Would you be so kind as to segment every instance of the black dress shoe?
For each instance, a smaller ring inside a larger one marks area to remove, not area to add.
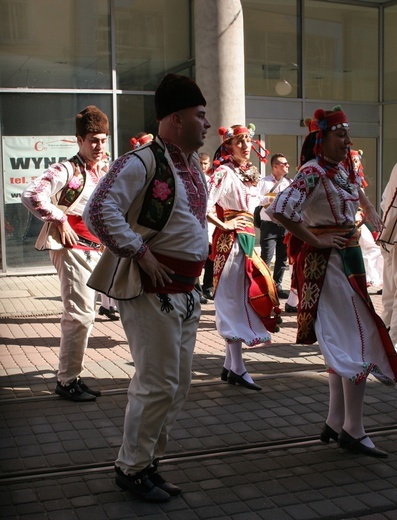
[[[320,440],[325,443],[328,444],[331,438],[332,439],[338,442],[338,433],[325,423],[320,435]]]
[[[112,307],[108,309],[102,306],[100,306],[98,312],[99,315],[103,315],[105,316],[112,321],[117,321],[120,319],[119,318],[115,313],[115,309]]]
[[[55,393],[61,397],[67,399],[71,401],[78,402],[93,401],[96,399],[96,395],[84,391],[78,383],[77,378],[68,385],[63,385],[58,381],[55,389]]]
[[[281,289],[277,289],[277,294],[279,299],[287,299],[289,295],[289,292],[285,291]]]
[[[385,452],[374,447],[372,448],[366,446],[361,443],[362,440],[368,437],[368,435],[364,435],[363,437],[357,439],[349,435],[346,431],[342,429],[338,437],[338,444],[340,448],[347,449],[355,453],[361,453],[370,456],[378,458],[387,458],[388,454]]]
[[[254,383],[249,382],[242,377],[247,373],[247,371],[240,375],[235,374],[234,372],[230,370],[229,373],[227,380],[229,384],[235,385],[238,384],[252,390],[261,391],[262,389],[260,386]]]
[[[200,303],[203,304],[207,304],[208,302],[208,301],[204,296],[200,295]]]
[[[120,488],[131,492],[136,497],[144,501],[158,503],[168,501],[172,495],[155,485],[149,478],[147,471],[143,471],[134,475],[127,475],[122,472],[121,469],[115,466],[115,482]]]
[[[166,492],[171,496],[176,496],[181,494],[182,490],[177,486],[169,482],[165,481],[163,477],[158,473],[156,469],[153,468],[153,473],[149,469],[148,477],[151,482],[156,486]]]
[[[214,296],[212,291],[209,290],[207,291],[204,290],[203,293],[204,297],[208,299],[209,300],[214,300]]]
[[[77,381],[78,386],[83,390],[81,391],[88,393],[97,397],[101,396],[101,392],[99,390],[95,390],[91,389],[83,382],[81,378],[78,378]]]
[[[221,372],[221,376],[220,376],[222,381],[228,381],[229,370],[224,367],[223,367]]]
[[[298,311],[297,307],[292,306],[287,303],[285,305],[285,312],[290,313],[297,313]]]

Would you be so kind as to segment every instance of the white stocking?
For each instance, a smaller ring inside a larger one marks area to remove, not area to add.
[[[346,379],[342,379],[345,407],[345,419],[343,429],[353,437],[355,438],[359,438],[365,435],[365,431],[363,421],[363,404],[366,386],[366,381],[364,381],[359,384],[355,384]],[[374,447],[374,445],[370,439],[367,438],[360,442],[369,447]]]
[[[225,358],[223,366],[228,370],[232,369],[231,368],[231,356],[229,343],[226,340],[225,345]]]
[[[335,431],[339,433],[344,423],[345,412],[344,405],[344,395],[342,382],[342,378],[338,375],[334,373],[329,373],[329,408],[326,423]]]
[[[253,381],[250,375],[246,372],[246,368],[242,356],[242,341],[237,341],[235,342],[230,342],[229,347],[231,359],[231,366],[230,368],[235,374],[240,375],[244,374],[243,378],[247,381],[252,383]]]

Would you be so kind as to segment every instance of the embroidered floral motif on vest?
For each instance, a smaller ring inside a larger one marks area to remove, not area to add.
[[[165,157],[163,149],[154,141],[149,145],[155,157],[156,163],[155,174],[146,191],[141,211],[137,220],[138,224],[158,231],[162,230],[169,218],[174,204],[175,192],[175,180],[171,169]]]
[[[84,187],[86,180],[86,174],[84,169],[79,162],[77,156],[73,156],[69,161],[74,168],[74,173],[72,177],[68,182],[61,192],[58,204],[62,206],[69,207],[74,203],[81,193]]]

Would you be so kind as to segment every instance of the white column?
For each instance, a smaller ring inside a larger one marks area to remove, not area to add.
[[[207,103],[207,117],[212,126],[208,133],[205,144],[201,150],[209,153],[211,157],[221,143],[221,139],[217,131],[220,126],[228,127],[234,124],[245,124],[245,89],[243,13],[240,0],[194,0],[196,64],[196,81],[202,91]]]

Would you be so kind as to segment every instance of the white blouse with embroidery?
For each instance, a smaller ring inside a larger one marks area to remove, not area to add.
[[[354,225],[356,213],[359,205],[359,193],[360,177],[356,177],[357,185],[349,182],[347,173],[341,165],[339,171],[334,178],[327,177],[325,170],[319,166],[316,160],[311,160],[303,166],[291,184],[277,196],[274,202],[267,208],[266,212],[271,218],[276,212],[295,222],[305,221],[309,226],[321,226],[328,225],[347,226]]]
[[[243,183],[238,174],[238,168],[234,167],[231,163],[227,163],[218,167],[210,178],[209,185],[209,196],[207,208],[208,213],[213,212],[213,205],[218,204],[223,210],[229,210],[244,211],[253,214],[255,208],[258,204],[258,194],[257,187],[249,183]]]

